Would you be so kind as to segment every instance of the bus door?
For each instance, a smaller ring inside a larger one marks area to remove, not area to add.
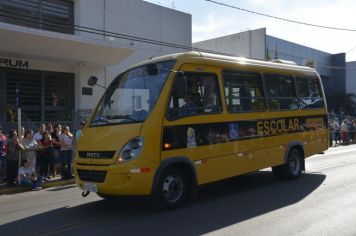
[[[192,65],[185,65],[180,69],[184,71],[187,91],[184,95],[180,94],[177,79],[171,91],[166,111],[165,119],[163,125],[162,152],[161,156],[163,160],[174,157],[187,157],[195,164],[197,172],[199,184],[213,181],[235,175],[236,171],[234,167],[238,163],[230,163],[233,159],[228,156],[232,153],[228,150],[229,144],[229,130],[228,123],[224,121],[225,113],[223,110],[223,103],[219,80],[221,75],[221,69],[217,67],[212,67]]]

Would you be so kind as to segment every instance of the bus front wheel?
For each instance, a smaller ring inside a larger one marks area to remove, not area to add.
[[[189,194],[189,189],[188,178],[186,173],[180,169],[176,168],[169,168],[164,170],[160,176],[156,192],[153,197],[156,204],[157,204],[161,207],[173,209],[183,205],[187,201]]]
[[[273,174],[278,178],[280,178],[290,180],[296,179],[300,177],[302,172],[303,166],[303,156],[300,150],[296,148],[294,148],[289,151],[286,163],[285,164],[280,166],[272,167]]]

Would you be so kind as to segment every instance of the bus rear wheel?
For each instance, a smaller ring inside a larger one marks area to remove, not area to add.
[[[284,165],[278,166],[272,168],[273,174],[278,178],[290,180],[296,179],[300,177],[302,172],[303,166],[303,158],[304,158],[300,150],[296,148],[294,148],[290,150],[288,154],[287,161]]]
[[[183,171],[179,169],[175,168],[169,168],[164,170],[159,179],[157,188],[156,192],[153,197],[156,204],[157,204],[161,207],[172,209],[182,206],[187,201],[189,194],[189,186],[187,174]]]

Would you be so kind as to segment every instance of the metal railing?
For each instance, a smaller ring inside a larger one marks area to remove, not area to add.
[[[92,109],[80,109],[78,110],[73,110],[72,112],[71,119],[69,120],[55,120],[55,119],[40,121],[34,121],[29,118],[23,111],[21,114],[21,124],[25,129],[26,130],[30,130],[37,131],[40,124],[45,124],[46,126],[50,123],[53,125],[59,124],[63,127],[64,126],[68,126],[73,132],[78,129],[79,129],[81,121],[88,121],[88,120],[91,115],[93,111]],[[17,129],[18,125],[17,118],[16,116],[16,119],[12,121],[8,121],[0,122],[1,125],[3,129],[3,132],[6,133],[12,129],[18,130]]]

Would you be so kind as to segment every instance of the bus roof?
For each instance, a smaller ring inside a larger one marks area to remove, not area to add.
[[[200,52],[194,51],[187,52],[181,53],[171,54],[158,57],[147,60],[135,65],[135,67],[149,63],[155,63],[161,61],[173,60],[188,59],[200,59],[206,63],[211,62],[228,63],[232,63],[258,66],[289,70],[295,70],[307,72],[317,72],[312,68],[305,66],[298,65],[289,61],[280,60],[268,61],[263,60],[259,59],[252,59],[241,57],[236,57],[216,54]]]

